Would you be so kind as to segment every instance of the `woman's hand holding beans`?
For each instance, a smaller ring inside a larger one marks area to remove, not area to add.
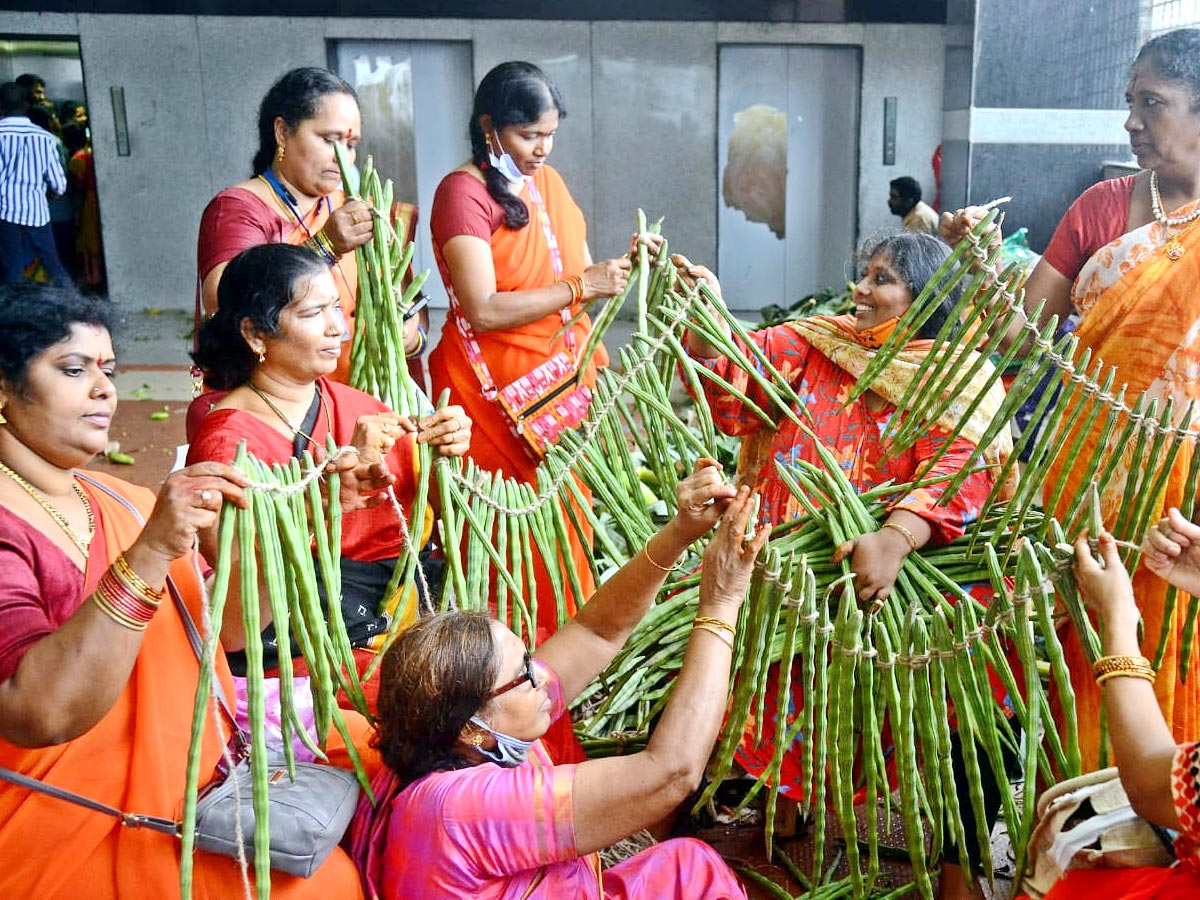
[[[632,266],[628,257],[600,261],[589,266],[582,272],[584,302],[615,296],[624,291],[630,275]]]
[[[723,480],[721,463],[710,458],[702,457],[697,459],[692,473],[677,485],[677,512],[675,518],[680,533],[689,544],[710,531],[718,523],[736,494],[736,489]]]
[[[703,281],[716,299],[723,302],[721,287],[717,278],[706,266],[692,264],[683,254],[672,254],[670,261],[674,265],[681,280],[687,288],[694,289],[697,283]],[[705,358],[714,358],[720,355],[716,348],[693,329],[689,329],[687,334],[688,346],[692,353]],[[729,332],[728,325],[714,310],[712,317],[728,336]]]
[[[844,543],[835,550],[831,561],[839,563],[849,555],[851,568],[855,575],[854,585],[858,601],[880,603],[886,600],[894,585],[905,558],[911,550],[911,546],[903,534],[893,529],[881,528],[874,532],[868,532]]]
[[[939,228],[942,237],[951,245],[955,245],[976,227],[990,212],[989,207],[979,206],[968,206],[952,212],[946,211],[941,214]],[[1000,226],[994,222],[983,237],[986,245],[990,247],[1000,243],[1002,236]]]
[[[714,273],[705,266],[691,263],[683,254],[671,254],[670,261],[675,267],[681,279],[689,289],[694,288],[699,281],[703,281],[714,296],[719,300],[723,300],[720,283]]]
[[[1167,515],[1148,531],[1141,547],[1143,563],[1151,572],[1193,596],[1200,596],[1200,527],[1187,519],[1175,508],[1171,508]]]
[[[333,211],[321,231],[331,243],[335,253],[339,256],[366,244],[372,237],[374,228],[373,217],[374,213],[368,204],[360,200],[351,200]]]
[[[1086,532],[1075,541],[1074,575],[1084,603],[1096,614],[1103,626],[1103,640],[1106,653],[1135,654],[1140,652],[1137,637],[1140,614],[1134,598],[1131,579],[1122,562],[1116,541],[1110,533],[1103,531],[1097,541],[1097,551],[1094,556]]]
[[[749,488],[743,485],[729,502],[713,537],[704,553],[698,612],[702,615],[714,617],[730,623],[734,623],[746,596],[756,559],[769,538],[771,529],[763,523],[759,525],[748,541],[746,537],[747,529],[756,506]]]
[[[244,509],[249,505],[243,490],[249,482],[246,476],[231,466],[214,462],[203,462],[175,471],[168,476],[158,494],[154,508],[130,553],[135,553],[134,548],[153,554],[167,565],[193,549],[197,537],[215,527],[224,501],[229,501]],[[141,572],[146,579],[150,573]]]
[[[422,418],[417,424],[417,442],[422,443],[429,443],[439,455],[449,457],[460,457],[465,455],[469,449],[472,435],[472,421],[461,406],[451,404]]]

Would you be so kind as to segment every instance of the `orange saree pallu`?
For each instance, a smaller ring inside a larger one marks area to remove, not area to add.
[[[85,734],[55,746],[27,749],[0,740],[0,765],[128,812],[175,818],[181,813],[198,665],[181,617],[172,603],[166,601],[149,625],[124,690],[101,720]],[[177,839],[155,831],[125,827],[109,816],[26,790],[5,786],[0,796],[0,896],[101,900],[179,897],[180,847]],[[97,536],[83,581],[85,599],[115,558],[139,536],[142,525],[123,503],[93,483],[85,485],[95,512]],[[338,849],[310,880],[279,874],[272,877],[273,894],[280,898],[360,897],[361,892],[354,866]],[[203,852],[196,853],[194,897],[214,899],[243,896],[242,879],[236,860]],[[201,621],[200,588],[187,556],[174,563],[170,573],[196,623]],[[124,498],[146,515],[154,503],[150,492],[95,472],[86,476]],[[221,739],[211,719],[204,728],[200,767],[205,782],[222,756]],[[214,685],[232,698],[234,689],[223,654],[218,654]]]
[[[558,174],[544,165],[533,179],[549,219],[561,261],[558,267],[545,230],[539,225],[538,210],[531,202],[530,224],[516,231],[503,225],[493,232],[490,243],[498,292],[522,291],[551,285],[560,278],[581,273],[585,267],[586,223]],[[461,404],[474,421],[470,455],[480,467],[533,484],[538,459],[523,439],[514,433],[513,421],[496,401],[485,397],[462,330],[453,321],[457,314],[453,308],[438,346],[430,356],[429,364],[434,396],[449,387],[452,401]],[[473,336],[496,386],[503,388],[569,348],[565,335],[554,338],[564,325],[559,315],[555,314],[515,328],[478,334]],[[535,573],[538,596],[538,640],[543,640],[557,629],[554,595],[544,562],[538,557]],[[554,564],[573,565],[578,573],[585,598],[595,589],[585,552],[572,533],[570,554]],[[598,367],[608,365],[607,351],[601,346],[580,378],[579,384],[593,389]],[[584,315],[571,329],[574,347],[582,349],[591,331],[591,320]],[[442,272],[448,291],[453,288],[443,263]],[[565,311],[571,316],[582,308],[576,303]],[[572,615],[575,607],[568,597],[567,612]],[[584,494],[590,502],[590,493],[581,485]],[[526,187],[521,196],[530,198]]]
[[[1082,316],[1076,360],[1087,350],[1117,371],[1115,385],[1127,384],[1126,401],[1131,407],[1140,395],[1157,400],[1160,415],[1167,400],[1173,401],[1175,426],[1182,426],[1188,403],[1200,399],[1200,229],[1190,227],[1177,237],[1185,252],[1174,260],[1164,250],[1171,236],[1156,222],[1126,234],[1099,250],[1086,264],[1075,281],[1071,300]],[[1188,597],[1182,594],[1170,616],[1169,633],[1155,688],[1159,703],[1177,741],[1193,739],[1200,733],[1200,677],[1181,681],[1178,674],[1179,651]],[[1073,628],[1063,635],[1067,662],[1073,674],[1084,772],[1106,764],[1099,760],[1101,700],[1081,644]],[[1105,448],[1106,460],[1118,453],[1113,477],[1100,500],[1106,527],[1115,529],[1121,518],[1122,497],[1127,484],[1158,461],[1135,457],[1136,441]],[[1134,593],[1144,621],[1143,654],[1153,659],[1165,618],[1167,584],[1140,566],[1133,574]],[[1194,445],[1184,442],[1159,495],[1152,499],[1150,523],[1182,500]],[[1043,491],[1048,495],[1063,486],[1054,514],[1061,516],[1072,498],[1088,489],[1082,464],[1074,467],[1061,455],[1050,470]],[[1089,459],[1102,437],[1100,420],[1082,436],[1080,460]],[[1070,447],[1084,425],[1078,418],[1069,428],[1065,447]],[[1143,534],[1117,533],[1116,538],[1140,544]],[[1127,418],[1120,415],[1109,440],[1115,442]],[[1129,512],[1121,531],[1130,532]],[[1172,214],[1187,214],[1195,203]]]

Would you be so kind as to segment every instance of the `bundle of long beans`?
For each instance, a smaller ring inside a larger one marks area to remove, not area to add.
[[[415,248],[402,223],[398,229],[392,225],[393,184],[390,179],[382,182],[368,155],[360,177],[355,179],[341,143],[334,144],[346,198],[361,200],[370,207],[373,223],[373,238],[355,251],[358,272],[355,320],[351,353],[350,385],[371,394],[402,416],[416,418],[428,412],[431,405],[423,390],[410,375],[404,348],[405,317],[430,273],[425,269],[405,285]],[[407,597],[419,564],[419,541],[430,506],[429,480],[433,464],[433,451],[429,444],[417,444],[419,479],[418,491],[410,512],[416,538],[407,533],[404,554],[399,558],[377,612],[390,616],[393,627],[409,618],[393,607],[393,599],[403,586]]]
[[[401,415],[414,416],[427,412],[429,403],[409,373],[404,350],[404,315],[412,306],[429,274],[426,269],[404,284],[410,269],[415,246],[401,225],[399,231],[392,225],[393,185],[391,179],[381,182],[371,157],[367,157],[358,186],[354,182],[350,165],[340,144],[334,143],[346,198],[361,200],[370,206],[374,227],[372,239],[355,251],[358,270],[357,291],[350,373],[350,385],[372,394]]]
[[[187,768],[182,834],[181,893],[190,899],[192,886],[195,815],[200,777],[201,736],[207,715],[221,715],[213,697],[213,662],[231,586],[236,583],[244,628],[253,810],[255,883],[260,900],[270,897],[267,744],[261,610],[268,606],[275,629],[278,652],[282,742],[285,766],[290,776],[295,777],[293,737],[320,758],[326,757],[322,747],[332,726],[342,735],[362,788],[370,795],[370,785],[335,697],[342,689],[358,709],[366,714],[366,704],[341,612],[340,563],[341,521],[337,474],[326,475],[326,492],[320,488],[320,471],[311,458],[268,466],[246,453],[243,443],[232,463],[252,481],[246,492],[250,505],[245,511],[226,503],[220,516],[215,576],[206,614],[207,630],[193,712],[193,729]],[[310,735],[297,711],[292,679],[293,638],[310,672],[316,733]],[[318,581],[325,587],[325,605],[318,595]]]
[[[972,715],[959,714],[971,748],[965,761],[971,781],[981,778],[976,743],[999,772],[1003,746],[1016,746],[1012,731],[989,690],[985,659],[1011,687],[1022,726],[1049,705],[1039,680],[1023,703],[1003,649],[1007,626],[998,615],[970,642],[953,638],[955,629],[974,635],[985,612],[961,587],[979,581],[1001,586],[1016,575],[1018,557],[1009,552],[1013,537],[992,516],[956,545],[909,556],[891,599],[879,616],[863,617],[846,589],[848,565],[828,562],[834,548],[847,538],[878,529],[888,501],[911,487],[892,485],[860,496],[825,449],[821,466],[804,465],[781,473],[808,510],[804,519],[777,528],[740,623],[731,712],[713,764],[714,784],[728,771],[745,723],[753,720],[760,736],[771,664],[791,673],[796,659],[805,702],[803,715],[789,735],[781,735],[768,773],[768,807],[773,809],[783,751],[799,734],[804,743],[805,781],[800,795],[809,799],[818,841],[812,879],[820,885],[827,795],[843,827],[855,895],[866,896],[878,872],[877,829],[870,826],[866,866],[859,857],[853,797],[863,778],[870,818],[877,800],[885,797],[882,733],[885,721],[904,721],[899,738],[901,805],[919,888],[929,895],[924,820],[935,857],[946,843],[962,843],[965,831],[948,760],[949,733],[930,732],[924,724],[949,721],[943,710],[972,709]],[[463,559],[449,560],[454,594],[480,602],[489,559],[498,570],[494,608],[521,633],[529,634],[539,598],[529,596],[528,547],[544,552],[548,532],[530,523],[542,510],[560,509],[563,527],[589,521],[597,533],[593,556],[619,565],[640,549],[674,505],[674,486],[699,455],[716,456],[716,430],[705,403],[695,404],[690,428],[670,398],[676,376],[695,394],[706,378],[737,395],[735,388],[686,356],[679,326],[684,317],[758,381],[771,407],[750,409],[772,427],[777,415],[789,416],[821,448],[793,389],[747,336],[744,327],[705,289],[684,291],[662,249],[654,266],[638,273],[638,318],[645,323],[619,356],[623,371],[601,374],[592,413],[579,434],[566,434],[544,461],[537,492],[470,470],[463,477],[442,466],[443,534],[467,537]],[[696,607],[699,578],[691,558],[610,666],[577,700],[579,735],[601,753],[637,747],[666,699],[680,665]],[[1077,755],[1034,727],[1031,762],[1049,773],[1052,763],[1068,770]],[[663,504],[655,516],[641,500],[642,470],[647,470]],[[778,709],[791,704],[792,678],[779,678]],[[842,598],[836,624],[830,623],[824,596]],[[946,659],[962,660],[971,675],[949,676]],[[590,487],[595,503],[582,505],[575,478]],[[991,554],[980,536],[994,536],[1005,552]],[[877,668],[880,654],[913,666]],[[1017,831],[1016,810],[1009,793],[1004,808]],[[909,623],[897,610],[913,610]],[[938,666],[911,664],[934,658]]]
[[[1051,520],[1027,521],[1036,509],[1054,509],[1064,503],[1065,481],[1047,483],[1051,466],[1082,472],[1081,482],[1108,496],[1118,511],[1111,530],[1123,544],[1123,561],[1132,570],[1139,561],[1138,546],[1146,530],[1161,513],[1167,479],[1184,449],[1191,453],[1180,510],[1187,516],[1194,514],[1200,458],[1194,451],[1199,423],[1192,403],[1182,410],[1144,395],[1130,396],[1124,387],[1113,390],[1117,371],[1078,349],[1078,340],[1071,334],[1054,341],[1058,320],[1053,317],[1039,329],[1036,312],[1021,327],[1024,339],[1013,341],[988,378],[989,384],[997,380],[1027,340],[1033,348],[1016,369],[1004,403],[979,445],[984,446],[1008,425],[1015,412],[1034,396],[1047,376],[1057,376],[1062,384],[1043,393],[1031,418],[1042,426],[1022,433],[984,508],[997,507],[999,486],[1020,457],[1029,459],[1021,471],[1021,487],[1016,497],[1005,505],[1002,527],[1054,546],[1063,539],[1051,531]],[[998,216],[993,210],[955,250],[954,261],[973,263],[971,281],[938,337],[943,339],[958,322],[961,335],[953,353],[931,354],[917,372],[903,406],[909,411],[890,441],[898,451],[908,446],[936,420],[976,370],[956,365],[967,351],[988,351],[992,335],[1003,334],[1023,319],[1022,274],[1016,265],[999,272],[1000,247],[985,247],[981,236]],[[858,392],[864,391],[932,312],[940,297],[926,290],[903,316],[893,336],[877,353],[874,364],[859,381]],[[1066,538],[1073,538],[1088,526],[1089,493],[1083,490],[1065,500],[1059,523]],[[1189,598],[1178,662],[1180,677],[1186,680],[1200,608],[1197,598]],[[1159,665],[1174,627],[1178,590],[1169,589],[1154,664]],[[1123,483],[1115,481],[1122,455],[1133,462]],[[961,485],[965,472],[947,486],[947,494]],[[1085,451],[1086,437],[1093,432],[1100,437]]]

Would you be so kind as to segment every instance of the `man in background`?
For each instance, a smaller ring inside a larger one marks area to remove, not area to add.
[[[892,213],[902,218],[902,225],[906,230],[928,233],[936,237],[939,233],[939,220],[936,212],[921,200],[922,192],[919,182],[910,176],[902,176],[891,181],[888,204]]]
[[[17,76],[16,83],[26,90],[29,100],[30,108],[42,108],[53,113],[53,107],[48,98],[44,79],[34,73],[27,73]]]
[[[31,122],[28,115],[32,98],[27,89],[18,83],[11,82],[0,85],[0,282],[15,283],[23,281],[26,259],[37,257],[48,275],[55,281],[68,285],[71,281],[57,254],[50,224],[48,193],[57,196],[65,193],[67,185],[55,138]]]

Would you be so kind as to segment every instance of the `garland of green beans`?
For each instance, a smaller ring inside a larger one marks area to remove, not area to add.
[[[822,455],[821,465],[802,464],[781,473],[808,513],[802,520],[777,528],[741,616],[729,724],[714,754],[713,785],[729,770],[745,721],[754,720],[761,735],[767,678],[772,663],[799,676],[780,679],[776,701],[783,710],[791,703],[792,682],[802,686],[803,711],[749,795],[767,786],[768,809],[774,809],[783,750],[795,738],[803,742],[804,782],[800,795],[810,799],[817,843],[811,883],[824,881],[826,796],[843,827],[854,896],[867,896],[879,874],[878,838],[870,838],[864,862],[858,848],[852,797],[859,786],[865,787],[874,817],[875,799],[888,797],[881,734],[886,722],[897,723],[902,818],[909,840],[917,886],[926,897],[931,889],[924,844],[928,827],[935,859],[943,846],[966,840],[949,757],[948,710],[954,708],[966,737],[968,778],[980,782],[980,753],[1000,772],[1002,748],[1016,746],[1012,730],[991,696],[987,665],[1017,694],[1017,684],[1004,649],[1018,625],[999,599],[982,627],[983,610],[960,586],[980,581],[1004,587],[1018,574],[1012,529],[1000,528],[999,507],[958,543],[909,556],[891,599],[878,616],[864,617],[846,588],[849,563],[829,563],[833,548],[852,536],[876,530],[890,500],[913,487],[892,485],[860,495],[810,431]],[[664,247],[653,270],[640,316],[646,324],[619,354],[624,373],[602,372],[591,414],[581,434],[567,433],[542,463],[536,491],[466,467],[465,475],[439,464],[449,573],[445,594],[482,605],[488,560],[496,572],[496,612],[519,633],[529,634],[538,599],[527,576],[530,546],[543,552],[570,527],[592,524],[597,538],[591,558],[598,575],[602,559],[618,566],[641,548],[674,505],[674,486],[699,455],[715,455],[715,429],[705,403],[694,405],[696,428],[689,428],[670,398],[676,372],[688,389],[699,394],[706,379],[746,401],[745,395],[687,356],[679,325],[685,319],[755,379],[772,406],[755,412],[767,423],[787,409],[799,429],[809,430],[802,404],[732,315],[706,288],[684,292],[666,262]],[[696,574],[676,576],[612,664],[577,700],[577,732],[594,753],[626,752],[644,744],[649,724],[665,703],[680,664],[699,594]],[[1031,743],[1030,764],[1048,774],[1054,765],[1069,772],[1078,751],[1064,750],[1052,730]],[[1040,680],[1024,702],[1014,701],[1021,726],[1050,706]],[[550,531],[536,517],[548,508],[561,514],[561,527]],[[1015,803],[1008,792],[1003,808],[1019,837]],[[819,596],[842,597],[834,621]],[[643,485],[656,489],[656,503],[643,503]],[[1023,664],[1038,671],[1030,640]],[[587,485],[595,501],[585,505],[577,482]],[[1030,510],[1022,521],[1041,526],[1042,519]],[[907,623],[896,615],[903,608],[914,612]],[[976,787],[972,805],[983,805]]]
[[[1012,458],[996,479],[997,486],[984,509],[998,505],[998,489],[1021,455],[1028,455],[1017,497],[1006,506],[1002,527],[1058,547],[1088,526],[1089,495],[1085,490],[1068,499],[1061,523],[1045,519],[1030,530],[1025,525],[1038,508],[1054,509],[1061,502],[1066,481],[1048,485],[1049,494],[1040,496],[1051,467],[1066,465],[1083,473],[1082,481],[1103,493],[1111,487],[1123,451],[1138,461],[1120,488],[1119,515],[1110,530],[1123,542],[1123,561],[1131,570],[1139,563],[1139,539],[1162,511],[1162,500],[1167,480],[1186,445],[1190,458],[1180,510],[1189,517],[1195,510],[1200,454],[1195,453],[1197,418],[1193,403],[1181,410],[1142,395],[1130,397],[1124,387],[1114,390],[1117,371],[1078,349],[1078,339],[1071,334],[1053,342],[1058,323],[1055,316],[1039,329],[1038,314],[1023,316],[1022,276],[1016,266],[998,270],[999,247],[984,247],[981,236],[999,216],[994,209],[956,248],[950,262],[964,273],[964,263],[973,263],[976,271],[937,339],[945,339],[956,322],[963,322],[965,334],[954,353],[931,354],[917,371],[909,391],[900,404],[908,413],[889,438],[897,452],[908,446],[936,420],[971,377],[982,369],[983,352],[971,369],[954,365],[968,351],[987,351],[990,335],[1004,333],[1019,323],[1023,338],[1013,341],[986,381],[990,387],[1009,368],[1024,341],[1034,348],[1018,367],[1004,402],[980,444],[989,444],[1049,375],[1061,378],[1059,390],[1045,390],[1031,420],[1043,426],[1026,430],[1017,441]],[[874,363],[861,378],[855,396],[862,393],[931,314],[945,292],[924,291],[903,316],[893,337],[878,351]],[[1188,677],[1200,606],[1196,598],[1188,598],[1178,662],[1180,679]],[[1178,590],[1169,588],[1154,664],[1160,665],[1174,627]],[[946,288],[958,281],[949,264],[939,274]],[[1083,453],[1084,438],[1095,431],[1099,436],[1091,453]],[[947,494],[954,492],[968,473],[964,471],[948,485]],[[1099,645],[1085,636],[1085,644],[1094,649]]]
[[[196,804],[201,776],[200,757],[205,719],[211,709],[223,730],[228,726],[213,698],[213,662],[235,567],[245,636],[246,671],[253,809],[254,861],[257,896],[262,900],[270,896],[268,778],[261,608],[268,603],[278,643],[281,720],[285,771],[295,778],[293,737],[320,758],[331,726],[341,733],[361,787],[371,796],[369,781],[335,697],[343,689],[360,712],[368,711],[341,611],[340,535],[342,525],[337,474],[324,474],[307,453],[304,459],[268,466],[247,453],[243,443],[232,463],[252,482],[245,492],[250,505],[245,511],[226,503],[220,515],[214,581],[205,616],[204,650],[194,702],[191,741],[187,764],[182,833],[181,894],[186,900],[192,896]],[[294,637],[310,672],[317,734],[310,736],[298,714],[293,693],[292,643]],[[322,606],[317,583],[324,585],[327,599]],[[338,448],[330,444],[330,456],[337,456]]]
[[[994,492],[967,533],[948,547],[925,548],[907,558],[888,602],[876,616],[863,616],[847,584],[848,564],[828,562],[835,545],[880,526],[890,501],[932,478],[926,469],[913,482],[859,494],[809,430],[802,403],[732,315],[705,287],[685,291],[666,261],[666,246],[653,261],[642,247],[629,288],[602,309],[585,352],[591,354],[629,296],[637,296],[637,332],[618,357],[623,372],[601,371],[591,412],[580,433],[566,433],[541,464],[533,486],[444,460],[436,465],[446,572],[440,607],[487,608],[532,642],[538,605],[554,602],[561,623],[570,597],[583,603],[577,571],[550,563],[553,599],[536,596],[532,554],[554,561],[572,533],[595,532],[595,547],[586,542],[590,568],[600,578],[635,554],[674,507],[674,488],[698,455],[718,456],[720,441],[706,403],[680,404],[671,397],[678,380],[695,398],[709,382],[737,397],[770,428],[785,414],[823,451],[820,463],[781,469],[781,477],[806,510],[803,519],[776,527],[740,619],[729,722],[713,757],[713,785],[729,771],[746,720],[761,734],[768,673],[779,665],[776,708],[803,705],[749,796],[766,789],[768,812],[775,808],[782,753],[795,739],[803,753],[802,803],[814,820],[815,860],[807,882],[815,892],[831,889],[823,840],[828,808],[841,823],[850,878],[842,885],[857,898],[870,895],[878,877],[877,799],[893,812],[884,761],[883,727],[892,729],[902,817],[918,893],[931,896],[931,867],[945,848],[976,834],[988,867],[980,763],[1002,773],[1004,752],[1015,750],[1014,721],[1025,732],[1024,779],[1079,772],[1073,697],[1052,621],[1052,578],[1062,574],[1070,536],[1098,517],[1097,493],[1074,497],[1062,524],[1042,515],[1038,488],[1054,457],[1066,454],[1102,492],[1117,462],[1097,455],[1084,461],[1062,422],[1081,422],[1159,461],[1127,484],[1123,533],[1138,534],[1157,513],[1156,498],[1187,434],[1191,415],[1139,401],[1127,407],[1110,371],[1074,355],[1074,337],[1051,345],[1054,323],[1035,333],[1042,354],[1025,361],[980,446],[989,445],[1049,370],[1068,373],[1067,387],[1038,410],[1051,427],[1023,433],[1000,484],[1022,449],[1031,455],[1030,471],[1008,504]],[[690,556],[617,657],[576,702],[577,732],[593,757],[635,751],[646,743],[649,724],[665,704],[682,661],[698,596],[697,556]],[[864,391],[955,283],[967,282],[954,317],[980,324],[964,341],[965,350],[986,350],[984,335],[1009,328],[1020,302],[1019,275],[995,270],[996,257],[973,240],[963,241],[916,301],[858,386]],[[984,364],[957,351],[926,357],[889,439],[901,450],[940,416]],[[683,319],[752,378],[769,403],[762,409],[684,352]],[[1002,808],[1020,860],[1032,825],[1033,791],[1019,804],[1001,778]],[[971,803],[960,809],[949,752],[951,710],[961,735]],[[1057,589],[1088,647],[1098,643],[1069,577]],[[391,297],[373,326],[400,340],[394,267]],[[1064,728],[1047,727],[1051,705],[1038,663],[1045,660],[1060,700]],[[859,850],[852,798],[864,789],[870,830],[864,853]],[[1015,711],[1011,722],[991,698],[990,673],[1001,680]],[[990,583],[996,598],[984,609],[961,586]],[[360,283],[372,281],[386,297],[385,277],[373,282],[370,252],[360,251]],[[388,236],[377,220],[374,256],[408,264],[378,242]],[[967,476],[964,472],[942,482],[949,497]],[[390,198],[367,186],[371,204],[390,206]],[[1190,636],[1199,611],[1188,604]],[[772,847],[772,815],[767,815],[767,842]],[[1015,357],[1011,349],[990,379]]]

